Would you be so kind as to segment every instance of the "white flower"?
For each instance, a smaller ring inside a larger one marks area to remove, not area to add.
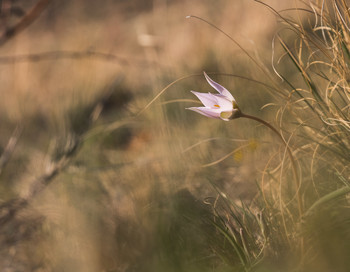
[[[221,119],[225,121],[231,120],[235,118],[240,118],[241,112],[234,98],[228,90],[222,86],[211,79],[210,79],[208,75],[204,72],[205,77],[209,84],[220,93],[218,94],[206,93],[202,93],[191,91],[194,95],[196,95],[199,100],[203,103],[204,107],[192,107],[187,109],[197,112],[205,116],[212,118]]]

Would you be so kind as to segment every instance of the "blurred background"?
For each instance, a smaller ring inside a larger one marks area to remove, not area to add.
[[[0,271],[230,271],[237,260],[225,252],[225,244],[208,220],[220,188],[233,202],[252,202],[258,191],[257,184],[267,164],[281,159],[276,154],[281,146],[266,128],[252,121],[239,119],[228,123],[203,117],[184,108],[199,105],[190,91],[213,92],[203,76],[203,71],[231,91],[243,111],[274,122],[279,107],[271,88],[263,84],[269,80],[246,53],[271,70],[272,41],[279,28],[278,19],[271,11],[255,1],[237,0],[232,1],[166,0],[141,1],[105,0],[44,1],[40,0],[2,0],[0,18],[0,172],[1,227],[0,232]],[[294,2],[274,0],[264,2],[279,10],[294,6]],[[189,14],[205,19],[230,35],[236,43],[207,23],[194,17],[185,19]]]

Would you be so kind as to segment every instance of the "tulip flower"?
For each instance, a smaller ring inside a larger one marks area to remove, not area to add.
[[[204,75],[209,84],[218,92],[218,94],[206,93],[202,93],[191,91],[194,95],[196,95],[199,100],[203,103],[204,107],[191,107],[187,109],[197,112],[207,117],[219,119],[226,121],[241,117],[241,112],[234,98],[230,92],[225,88],[211,79],[204,71]]]
[[[301,184],[298,174],[296,163],[294,156],[288,144],[285,140],[280,132],[267,122],[255,116],[244,114],[239,108],[234,98],[230,92],[225,88],[211,79],[204,71],[204,75],[209,84],[218,92],[218,94],[206,93],[202,93],[191,91],[202,103],[205,107],[191,107],[187,109],[197,112],[205,116],[212,118],[221,119],[225,121],[229,121],[233,119],[240,118],[244,118],[254,120],[258,122],[272,130],[279,138],[285,146],[292,163],[293,174],[296,188],[297,192],[296,193],[297,197],[300,220],[301,220],[303,213],[303,204],[300,192],[299,191]]]

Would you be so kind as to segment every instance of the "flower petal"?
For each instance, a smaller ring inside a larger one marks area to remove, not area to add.
[[[206,107],[191,107],[186,109],[191,110],[201,114],[207,117],[219,119],[220,117],[221,110],[219,109],[214,109]]]
[[[215,98],[218,106],[219,104],[221,111],[232,111],[233,107],[233,102],[228,99],[224,96],[220,94],[217,94],[213,95]]]
[[[204,106],[213,108],[215,104],[216,105],[218,104],[217,100],[212,94],[208,93],[209,94],[196,92],[194,91],[190,91],[195,95],[196,95],[198,99],[202,102]]]
[[[222,95],[226,97],[228,97],[226,98],[232,101],[236,101],[235,100],[231,93],[225,88],[211,79],[205,72],[203,72],[208,83]]]
[[[233,113],[232,111],[224,111],[220,113],[220,118],[225,121],[230,121],[231,117],[232,117]]]

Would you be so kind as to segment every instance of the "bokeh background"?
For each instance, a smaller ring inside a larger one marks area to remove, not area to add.
[[[220,0],[216,1],[182,0],[173,1],[107,0],[42,1],[2,0],[0,27],[3,33],[0,51],[0,149],[4,155],[1,160],[0,195],[2,214],[0,233],[0,271],[233,271],[229,263],[237,263],[236,257],[230,255],[223,240],[208,220],[220,190],[234,203],[250,203],[256,198],[261,178],[267,164],[278,166],[282,155],[279,149],[284,146],[266,128],[250,120],[237,120],[226,122],[205,118],[184,108],[199,105],[190,91],[213,92],[201,72],[205,71],[215,80],[231,91],[243,111],[274,123],[281,107],[278,96],[265,84],[269,80],[249,56],[272,70],[273,40],[280,27],[278,16],[258,2],[242,0]],[[14,36],[4,34],[19,23],[40,2],[44,9]],[[278,10],[296,7],[294,1],[263,1]],[[213,24],[231,36],[232,40],[206,22],[194,17],[185,19],[189,15],[197,16]],[[287,72],[289,67],[279,67]]]

